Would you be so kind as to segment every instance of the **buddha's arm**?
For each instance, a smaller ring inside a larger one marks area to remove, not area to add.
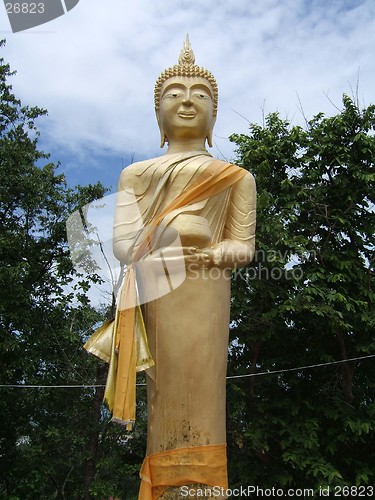
[[[220,267],[244,267],[253,259],[255,251],[256,202],[256,190],[255,181],[252,174],[248,173],[232,187],[231,197],[223,235],[223,240],[212,248],[212,252],[210,257],[213,264]]]
[[[135,187],[136,177],[132,172],[131,168],[127,167],[122,173],[120,177],[116,199],[116,205],[113,230],[113,251],[116,258],[122,262],[130,265],[132,255],[139,244],[141,240],[140,236],[143,228],[143,220],[140,205],[134,193],[133,188]]]

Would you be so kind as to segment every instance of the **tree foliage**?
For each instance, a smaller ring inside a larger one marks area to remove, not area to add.
[[[375,201],[375,105],[362,110],[351,98],[343,95],[343,110],[331,118],[318,113],[305,127],[293,126],[274,112],[266,117],[264,126],[251,124],[249,135],[233,135],[230,139],[237,144],[238,163],[251,171],[256,178],[258,194],[257,249],[255,261],[244,272],[234,272],[232,310],[234,341],[229,368],[233,374],[251,373],[255,376],[234,381],[229,385],[229,438],[232,461],[231,474],[233,483],[271,486],[318,487],[322,485],[358,485],[374,483],[374,414],[375,358],[290,371],[256,377],[257,373],[295,368],[373,355],[375,351],[374,265]]]
[[[0,467],[1,471],[0,496],[6,498],[84,498],[91,483],[89,463],[95,458],[95,433],[106,418],[100,419],[100,411],[94,411],[99,389],[21,388],[26,384],[49,386],[92,384],[97,383],[97,365],[82,351],[82,344],[101,315],[91,308],[87,298],[88,280],[74,271],[66,242],[65,221],[69,214],[78,207],[102,196],[105,190],[100,184],[69,190],[63,175],[58,173],[58,166],[48,162],[48,155],[38,149],[39,133],[34,121],[47,113],[42,108],[25,106],[15,97],[8,81],[14,74],[1,58],[0,66],[0,295],[0,383],[9,387],[0,388]]]

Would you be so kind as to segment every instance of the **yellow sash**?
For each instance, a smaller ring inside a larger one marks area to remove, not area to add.
[[[135,420],[136,396],[136,372],[151,367],[154,363],[148,349],[147,338],[141,309],[136,300],[136,281],[135,270],[133,266],[128,266],[126,272],[117,307],[115,319],[102,325],[90,338],[84,346],[85,349],[109,363],[109,368],[104,398],[113,414],[113,420],[124,423],[130,431]],[[203,200],[216,195],[228,188],[241,179],[247,171],[234,165],[216,159],[199,175],[197,179],[178,196],[158,215],[151,220],[147,228],[145,236],[133,257],[133,263],[150,254],[152,237],[166,215],[172,211]]]
[[[141,500],[157,500],[170,486],[180,486],[192,484],[202,484],[213,487],[219,487],[224,489],[224,491],[228,488],[226,446],[225,444],[219,444],[184,448],[180,448],[152,454],[146,457],[142,465],[140,475],[142,479],[138,499]]]

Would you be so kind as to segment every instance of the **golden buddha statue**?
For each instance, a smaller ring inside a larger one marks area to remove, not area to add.
[[[168,145],[167,153],[162,156],[130,165],[123,170],[120,177],[114,228],[114,252],[117,258],[128,265],[128,277],[123,286],[124,293],[133,296],[129,304],[120,306],[113,332],[112,353],[106,399],[113,410],[114,418],[129,424],[134,420],[136,366],[147,369],[148,426],[147,453],[141,472],[140,499],[179,498],[179,487],[200,484],[227,488],[226,449],[226,374],[230,313],[230,276],[232,267],[245,267],[254,256],[256,191],[253,176],[242,168],[213,158],[206,149],[206,142],[212,147],[212,133],[217,111],[218,95],[216,81],[210,72],[195,65],[194,55],[187,37],[178,64],[160,74],[155,87],[155,109],[161,135],[161,146]],[[152,301],[136,299],[139,288],[147,289],[149,282],[157,291],[159,282],[166,281],[166,274],[152,271],[152,262],[162,258],[169,282],[173,277],[173,260],[184,264],[185,279],[168,293],[154,294]],[[177,233],[180,239],[181,252],[176,255],[176,248],[169,245]],[[148,261],[150,265],[147,272],[138,271],[137,264]],[[131,193],[133,198],[126,199],[126,193]],[[124,365],[133,366],[129,371]]]

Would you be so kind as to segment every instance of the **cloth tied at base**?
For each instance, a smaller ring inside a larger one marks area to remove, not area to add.
[[[202,484],[213,487],[228,489],[226,446],[225,444],[218,444],[174,449],[149,455],[144,460],[140,473],[141,483],[138,500],[155,500],[161,496],[169,487],[196,484]]]

